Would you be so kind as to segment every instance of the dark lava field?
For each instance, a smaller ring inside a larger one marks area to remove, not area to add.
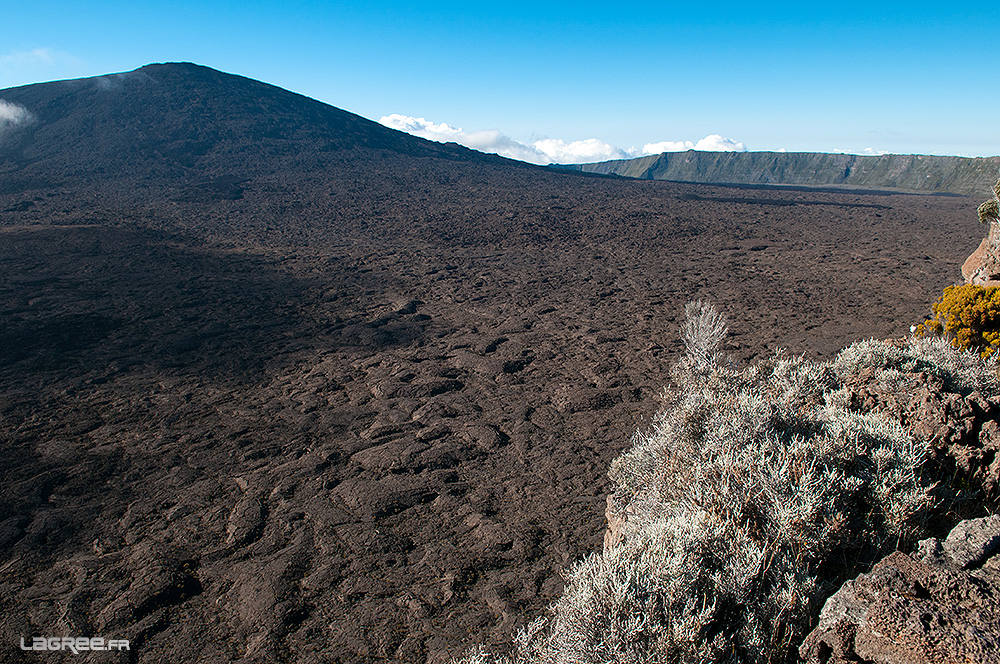
[[[25,107],[33,119],[0,135],[0,662],[446,662],[473,644],[501,645],[561,594],[563,570],[602,545],[608,464],[650,420],[681,346],[678,330],[686,301],[705,297],[724,310],[732,325],[726,351],[742,363],[778,348],[827,359],[854,339],[901,336],[919,321],[981,239],[974,198],[810,189],[733,187],[630,180],[555,171],[417,139],[278,88],[194,65],[153,65],[127,74],[0,90],[0,99]],[[22,653],[20,638],[67,635],[130,639],[129,653]]]

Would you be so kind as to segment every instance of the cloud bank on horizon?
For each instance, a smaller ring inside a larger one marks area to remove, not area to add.
[[[743,143],[717,134],[710,135],[697,141],[663,141],[645,144],[642,148],[631,147],[624,149],[595,138],[567,142],[561,139],[547,138],[525,143],[512,138],[496,130],[469,132],[446,123],[435,123],[423,118],[397,114],[380,117],[379,123],[387,127],[439,142],[455,142],[470,148],[536,164],[560,163],[573,164],[632,158],[647,155],[689,150],[742,152],[747,150]]]

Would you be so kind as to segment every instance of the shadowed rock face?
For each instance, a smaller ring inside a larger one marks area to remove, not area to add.
[[[1000,589],[1000,517],[994,516],[961,522],[944,541],[931,539],[921,542],[918,552],[912,556],[897,552],[878,563],[872,571],[846,583],[825,605],[818,626],[806,639],[801,650],[802,657],[811,664],[837,664],[852,662],[934,664],[956,662],[987,664],[995,661],[1000,648],[1000,609],[996,599]]]
[[[980,220],[988,225],[987,237],[981,242],[979,246],[966,260],[962,266],[962,275],[966,284],[981,286],[1000,286],[1000,219],[997,215],[1000,211],[1000,181],[993,186],[993,197],[982,204],[978,210]]]
[[[970,284],[987,287],[1000,286],[1000,221],[994,220],[989,222],[987,236],[963,264],[961,269],[963,278],[966,284]]]
[[[686,300],[711,297],[733,322],[727,351],[745,361],[778,345],[823,357],[861,336],[896,336],[918,320],[976,241],[972,201],[963,198],[735,188],[619,180],[561,173],[416,139],[278,88],[192,65],[155,65],[128,74],[0,90],[0,99],[25,107],[35,119],[0,138],[0,515],[0,643],[31,636],[74,634],[132,639],[136,661],[443,661],[473,642],[499,644],[559,595],[563,567],[601,546],[606,467],[658,407],[656,396],[680,347],[676,329]]]

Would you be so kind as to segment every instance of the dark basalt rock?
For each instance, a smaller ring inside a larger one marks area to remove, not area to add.
[[[919,440],[923,441],[931,451],[929,464],[936,467],[930,471],[958,490],[968,509],[983,508],[995,511],[1000,505],[1000,430],[996,421],[1000,414],[1000,400],[988,398],[977,392],[962,394],[954,386],[946,385],[941,378],[921,371],[901,375],[900,380],[890,385],[875,384],[870,375],[851,376],[846,379],[852,405],[860,412],[878,410],[899,421]]]
[[[1000,516],[960,522],[943,542],[935,539],[923,540],[914,556],[895,552],[876,565],[872,571],[846,583],[824,606],[818,626],[806,638],[800,650],[801,657],[810,664],[843,664],[861,662],[876,664],[950,664],[957,662],[988,664],[995,662],[1000,647]]]

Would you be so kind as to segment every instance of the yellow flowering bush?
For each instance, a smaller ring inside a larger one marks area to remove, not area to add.
[[[933,317],[916,326],[914,336],[943,336],[951,341],[952,346],[960,350],[971,350],[977,352],[984,359],[993,357],[1000,348],[1000,287],[985,287],[968,284],[946,287],[941,298],[933,306]]]

